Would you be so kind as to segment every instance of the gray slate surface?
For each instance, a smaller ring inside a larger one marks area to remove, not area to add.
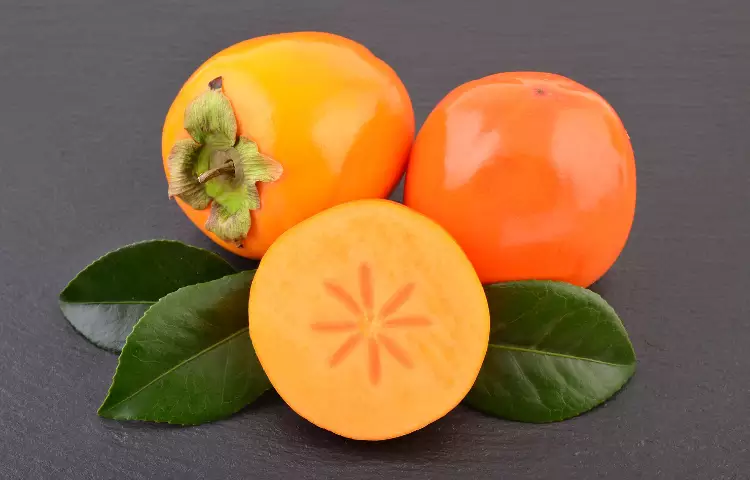
[[[493,1],[194,1],[0,0],[0,436],[0,479],[324,478],[735,479],[750,478],[750,266],[750,95],[750,3],[743,1]],[[65,321],[57,308],[57,295],[71,277],[100,254],[128,243],[160,236],[200,246],[214,248],[167,200],[160,158],[160,131],[164,114],[181,84],[199,63],[228,44],[264,33],[325,29],[363,42],[399,72],[413,99],[419,124],[442,96],[462,82],[502,70],[543,70],[565,74],[599,91],[616,107],[629,131],[637,155],[639,192],[637,216],[631,239],[618,264],[596,288],[617,308],[630,332],[640,361],[636,377],[615,399],[590,414],[562,423],[543,426],[506,422],[461,408],[427,429],[390,443],[366,444],[339,439],[304,422],[272,395],[227,421],[191,428],[116,423],[95,416],[116,365],[116,357],[85,342]]]

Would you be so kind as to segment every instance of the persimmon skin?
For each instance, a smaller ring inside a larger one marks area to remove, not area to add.
[[[405,204],[436,221],[450,232],[469,256],[483,283],[528,279],[545,279],[563,281],[586,287],[596,281],[613,265],[625,244],[632,226],[636,201],[636,173],[634,157],[628,134],[616,112],[602,97],[579,83],[559,75],[536,72],[512,72],[493,75],[461,85],[444,98],[431,113],[417,136],[412,152],[405,183]]]
[[[363,46],[344,37],[320,32],[296,32],[258,37],[233,45],[210,58],[194,72],[181,89],[167,113],[162,133],[162,152],[165,171],[168,175],[167,157],[175,141],[189,137],[183,126],[184,111],[190,102],[207,89],[208,83],[220,75],[223,79],[223,90],[231,103],[238,122],[238,134],[257,143],[261,153],[281,162],[284,171],[280,179],[272,183],[259,185],[261,208],[251,211],[251,228],[241,248],[218,238],[204,227],[210,209],[195,210],[177,197],[177,203],[190,220],[216,243],[240,256],[259,259],[278,236],[296,223],[334,205],[357,199],[388,197],[404,170],[414,135],[414,117],[411,103],[404,85],[392,69]]]

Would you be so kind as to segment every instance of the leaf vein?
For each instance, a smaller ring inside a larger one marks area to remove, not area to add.
[[[111,410],[134,397],[167,375],[175,371],[179,368],[206,353],[228,342],[242,334],[247,332],[248,327],[244,327],[231,335],[191,356],[165,371],[131,394],[106,409]]]
[[[619,367],[630,366],[630,364],[619,364],[591,358],[580,357],[573,355],[555,352],[543,351],[530,348],[527,348],[504,344],[495,343],[488,346],[491,348],[535,354],[553,356],[564,358],[601,364]]]

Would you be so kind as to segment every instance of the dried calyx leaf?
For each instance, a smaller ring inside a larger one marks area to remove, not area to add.
[[[209,83],[209,89],[193,101],[186,109],[184,121],[184,127],[195,141],[202,144],[213,142],[215,146],[223,146],[228,147],[234,144],[237,134],[237,123],[230,102],[222,91],[223,82],[220,77]]]
[[[279,163],[260,153],[256,144],[247,138],[237,137],[237,122],[229,100],[222,92],[222,80],[220,76],[209,83],[209,89],[193,101],[186,109],[184,127],[193,139],[176,141],[168,158],[170,198],[176,196],[195,209],[203,210],[211,204],[211,213],[204,227],[223,240],[240,243],[246,236],[251,226],[250,211],[260,208],[260,200],[256,182],[273,182],[281,176],[282,168]]]

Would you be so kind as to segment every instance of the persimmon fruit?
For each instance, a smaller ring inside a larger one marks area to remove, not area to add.
[[[462,400],[473,385],[488,347],[489,311],[483,288],[468,258],[447,232],[435,222],[397,203],[386,200],[360,200],[333,207],[302,222],[281,235],[262,258],[251,286],[248,311],[250,336],[257,356],[275,389],[294,411],[318,426],[346,437],[362,440],[381,440],[408,434],[444,416]]]
[[[300,221],[331,206],[357,199],[387,197],[403,173],[414,134],[414,115],[407,91],[394,71],[362,45],[331,33],[299,32],[263,36],[238,43],[212,56],[190,76],[172,103],[163,125],[162,152],[171,195],[191,221],[222,247],[249,258],[259,258],[279,235]]]
[[[430,114],[417,136],[406,173],[405,204],[436,221],[452,234],[468,255],[484,283],[529,279],[542,279],[564,281],[585,287],[597,280],[612,266],[626,243],[633,221],[636,199],[636,168],[629,136],[614,109],[599,95],[581,84],[559,75],[534,72],[496,74],[461,85],[446,96]]]

